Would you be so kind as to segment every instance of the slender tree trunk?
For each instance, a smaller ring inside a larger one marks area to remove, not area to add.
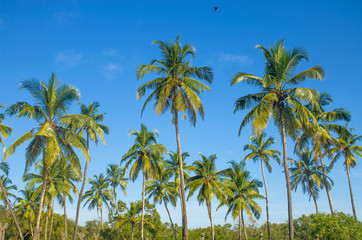
[[[44,201],[45,191],[46,193],[47,181],[47,171],[46,166],[43,161],[43,185],[40,199],[38,213],[37,217],[36,226],[33,238],[33,240],[38,240],[40,236],[40,231],[39,233],[42,209]],[[45,153],[44,156],[45,158]]]
[[[175,240],[177,240],[177,235],[176,230],[171,217],[169,210],[167,206],[167,204],[164,198],[163,200],[164,204],[168,214],[170,221],[171,225],[173,229]]]
[[[116,210],[117,218],[119,215],[119,211],[117,201],[116,187],[114,186],[113,185],[114,198]],[[121,240],[125,239],[124,238],[123,235],[122,227],[120,227],[120,234]]]
[[[246,240],[248,239],[245,225],[243,215],[243,210],[241,210],[241,216],[243,228],[244,234]]]
[[[144,221],[144,217],[145,201],[145,184],[146,174],[144,171],[143,175],[143,179],[142,192],[142,207],[141,224],[141,240],[145,239],[144,238],[143,233],[144,233],[143,229]]]
[[[103,208],[101,204],[100,208],[101,220],[101,229],[103,229],[103,210],[102,212]]]
[[[47,240],[47,233],[48,227],[49,215],[50,207],[48,204],[46,214],[45,228],[44,235],[44,240]]]
[[[186,204],[185,189],[184,178],[183,165],[183,161],[182,156],[180,139],[179,132],[178,111],[176,110],[174,114],[174,119],[176,134],[176,138],[178,154],[179,163],[180,179],[181,198],[182,220],[182,240],[188,240],[187,216],[187,209]]]
[[[2,179],[0,177],[0,186],[5,200],[7,204],[13,219],[16,226],[16,228],[20,238],[21,239],[23,240],[24,239],[22,233],[20,226],[14,213],[12,208],[11,203],[7,196],[7,194],[3,185]]]
[[[311,186],[310,180],[308,178],[308,184],[309,190],[311,194],[314,201],[315,206],[316,210],[316,214],[318,214],[318,207],[315,195],[313,190]]]
[[[134,240],[134,223],[132,223],[132,229],[131,240]]]
[[[87,173],[88,165],[90,160],[88,161],[86,161],[84,171],[83,180],[81,190],[79,193],[79,197],[78,199],[76,215],[74,228],[73,235],[73,240],[76,240],[77,234],[77,229],[79,217],[79,213],[81,205],[81,203],[85,186],[87,178]],[[89,143],[90,139],[88,131],[87,134],[87,152],[89,156]]]
[[[34,233],[31,219],[29,217],[29,222],[31,234],[32,238],[34,234]]]
[[[242,240],[242,229],[241,214],[241,209],[239,212],[239,240]]]
[[[209,204],[207,200],[206,202],[207,208],[210,221],[212,234],[212,240],[215,240],[215,235],[213,222],[212,217],[211,200]]]
[[[330,194],[330,193],[327,182],[325,167],[324,165],[323,158],[322,156],[319,156],[322,169],[323,177],[323,181],[326,191],[328,199],[330,210],[331,214],[333,215],[334,213],[332,200]]]
[[[264,184],[265,191],[266,205],[266,209],[267,225],[268,239],[271,240],[270,229],[269,215],[268,202],[268,196],[266,180],[265,178],[263,166],[263,161],[264,160],[260,159],[261,163],[261,167],[263,180]]]
[[[347,169],[347,173],[349,185],[350,195],[351,202],[353,215],[356,220],[357,220],[357,218],[354,204],[354,200],[352,190],[352,188],[350,176],[350,168],[349,164],[347,164],[346,169]]]
[[[53,226],[54,214],[54,198],[52,202],[51,213],[51,219],[49,233],[49,240],[51,240],[52,230]]]
[[[64,206],[64,234],[66,237],[67,239],[67,219],[66,204],[66,195],[65,192],[63,196]]]
[[[287,191],[288,207],[288,214],[289,234],[289,239],[292,240],[294,239],[293,214],[292,216],[292,202],[291,187],[289,171],[288,165],[287,152],[287,146],[286,131],[285,126],[284,111],[283,106],[284,105],[280,104],[280,112],[281,128],[281,132],[283,147],[283,163],[286,182]]]
[[[117,203],[116,188],[117,187],[113,186],[114,199],[115,203],[116,211],[117,216],[119,216],[119,211]]]

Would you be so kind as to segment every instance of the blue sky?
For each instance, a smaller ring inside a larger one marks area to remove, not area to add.
[[[228,160],[241,160],[245,155],[241,147],[249,142],[250,126],[245,128],[240,137],[236,134],[245,112],[232,113],[235,99],[257,89],[241,85],[231,88],[229,82],[234,73],[240,71],[263,75],[264,62],[261,52],[253,47],[257,44],[269,46],[279,39],[285,39],[285,45],[289,48],[302,46],[310,53],[310,63],[302,63],[298,71],[317,64],[324,66],[326,77],[322,82],[307,80],[305,86],[330,93],[334,99],[333,107],[346,107],[353,116],[350,124],[361,134],[361,101],[362,27],[361,3],[354,1],[346,3],[339,1],[273,1],[199,0],[161,1],[157,0],[123,1],[0,1],[0,78],[2,89],[0,103],[8,106],[20,100],[32,101],[27,92],[18,90],[19,82],[24,79],[34,78],[46,81],[53,71],[61,81],[76,86],[81,92],[81,102],[87,104],[94,100],[102,103],[101,110],[106,113],[106,123],[110,128],[111,134],[106,138],[107,146],[91,146],[91,162],[88,176],[105,172],[107,164],[120,162],[121,157],[131,146],[133,139],[128,138],[128,129],[138,129],[143,122],[151,129],[157,129],[160,133],[159,141],[170,150],[176,150],[175,134],[170,114],[155,115],[152,108],[148,108],[141,119],[140,114],[143,100],[137,102],[135,91],[141,83],[135,80],[136,65],[147,64],[151,59],[160,57],[156,46],[150,45],[153,40],[171,40],[181,34],[183,43],[191,42],[197,48],[197,55],[193,63],[199,66],[209,65],[214,69],[215,77],[210,93],[203,93],[202,98],[205,108],[205,121],[200,120],[194,129],[187,121],[181,124],[181,139],[182,149],[190,153],[189,163],[199,159],[197,153],[218,154],[217,166],[220,170],[227,167]],[[281,167],[274,163],[272,175],[267,174],[270,208],[270,219],[274,222],[284,222],[287,218],[287,205],[284,174]],[[331,193],[335,209],[351,213],[346,174],[340,160],[332,171],[331,177],[336,181]],[[189,228],[209,226],[205,205],[200,206],[193,196],[188,202]],[[11,167],[10,177],[20,188],[24,187],[21,178],[24,168],[24,146],[8,161]],[[293,217],[314,212],[314,205],[298,190],[293,196]],[[360,164],[351,171],[357,214],[362,217],[362,190],[359,185],[362,179],[362,169]],[[5,122],[14,128],[13,136],[6,140],[6,145],[10,145],[14,140],[34,125],[30,120],[9,118]],[[128,197],[118,194],[126,203],[141,198],[141,180],[128,186]],[[225,209],[215,210],[218,203],[214,201],[214,224],[224,224]],[[254,177],[261,179],[260,165],[249,161],[247,166]],[[267,133],[274,136],[276,141],[275,148],[281,150],[280,136],[272,124],[267,129]],[[80,223],[96,218],[96,212],[83,208]],[[325,192],[321,192],[318,202],[321,211],[328,212],[328,205]],[[181,224],[179,206],[171,211],[176,222]],[[163,222],[168,220],[163,206],[158,206]],[[69,217],[74,218],[76,205],[68,207]],[[289,139],[289,154],[292,158],[292,143]],[[78,112],[78,106],[74,104],[70,112]],[[265,213],[257,223],[265,222]],[[220,7],[217,11],[212,10],[214,6]]]

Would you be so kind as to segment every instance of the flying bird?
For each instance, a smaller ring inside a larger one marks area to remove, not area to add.
[[[213,7],[214,11],[217,11],[219,7]]]

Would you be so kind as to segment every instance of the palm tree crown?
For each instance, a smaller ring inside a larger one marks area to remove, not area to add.
[[[293,190],[297,190],[298,185],[301,185],[304,193],[308,193],[310,200],[311,196],[315,202],[316,212],[318,215],[318,208],[316,200],[318,199],[319,193],[319,189],[325,187],[320,183],[324,180],[322,167],[315,165],[315,161],[313,155],[314,153],[307,148],[302,151],[297,152],[296,154],[299,160],[297,161],[293,161],[293,165],[290,169],[291,175],[291,185]],[[332,179],[327,176],[327,186],[329,190],[334,183]]]

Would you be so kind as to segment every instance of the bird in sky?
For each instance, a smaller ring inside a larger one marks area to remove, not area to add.
[[[213,7],[214,11],[217,11],[219,7]]]

